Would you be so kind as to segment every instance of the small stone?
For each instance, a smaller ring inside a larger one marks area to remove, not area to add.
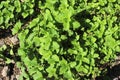
[[[1,73],[3,77],[7,76],[8,70],[8,66],[5,66],[2,71],[2,73]]]
[[[118,78],[114,78],[113,80],[120,80]]]
[[[0,47],[4,45],[4,43],[3,39],[0,39]]]

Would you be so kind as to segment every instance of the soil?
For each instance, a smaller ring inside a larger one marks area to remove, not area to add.
[[[14,49],[18,48],[19,42],[18,37],[17,39],[17,35],[15,35],[13,36],[11,32],[11,30],[7,29],[9,30],[4,29],[0,29],[0,47],[2,47],[4,45],[8,46],[7,47],[7,49],[2,52],[0,52],[1,55],[2,53],[3,57],[0,58],[0,80],[18,80],[20,75],[21,71],[19,68],[18,69],[14,60],[16,56],[16,58],[18,58],[20,57],[18,57],[14,54],[15,55],[10,55],[9,52],[11,48],[10,47],[12,44],[15,54],[16,52],[16,50]],[[6,58],[8,58],[12,60],[11,62],[7,64],[8,63],[5,63]]]
[[[104,76],[100,76],[96,77],[96,79],[94,80],[120,80],[120,64],[116,65],[115,66],[111,68],[109,67],[111,66],[107,67],[107,72]]]
[[[4,60],[2,59],[1,58],[0,71],[0,80],[18,80],[21,72],[19,68],[18,69],[16,65],[13,61],[13,64],[12,62],[8,64],[5,64]]]

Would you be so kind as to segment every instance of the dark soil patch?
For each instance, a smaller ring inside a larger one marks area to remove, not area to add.
[[[120,80],[120,64],[117,64],[119,65],[115,65],[114,67],[111,67],[113,68],[107,67],[107,72],[104,76],[100,76],[95,79],[96,80]]]
[[[21,72],[19,68],[17,68],[16,64],[13,62],[12,62],[8,64],[5,63],[3,59],[1,59],[0,68],[0,80],[18,80]]]

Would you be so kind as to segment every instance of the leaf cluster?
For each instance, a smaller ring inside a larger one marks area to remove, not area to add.
[[[115,58],[118,53],[120,53],[120,13],[119,15],[120,9],[120,4],[119,0],[83,0],[82,1],[76,0],[21,0],[17,0],[13,1],[5,0],[7,1],[2,1],[0,4],[0,23],[1,27],[0,28],[12,28],[12,35],[17,34],[20,42],[20,46],[18,50],[17,49],[17,53],[21,58],[21,62],[17,62],[23,73],[22,74],[20,79],[23,80],[23,78],[36,80],[45,80],[43,79],[50,80],[60,80],[64,79],[75,80],[79,79],[78,80],[82,79],[83,76],[85,80],[86,75],[89,79],[92,74],[91,78],[95,78],[96,76],[100,75],[101,71],[100,72],[101,68],[100,66],[105,63],[110,62]],[[12,27],[11,26],[12,23]]]

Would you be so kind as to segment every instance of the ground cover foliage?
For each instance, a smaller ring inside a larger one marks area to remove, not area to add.
[[[17,35],[19,40],[19,48],[14,52],[12,44],[11,47],[10,54],[13,55],[15,54],[20,57],[20,60],[15,60],[17,64],[21,69],[22,73],[20,79],[21,80],[25,79],[28,80],[45,80],[43,79],[50,80],[85,80],[88,76],[88,79],[93,78],[100,75],[104,72],[102,65],[109,62],[112,62],[116,56],[116,55],[120,53],[120,0],[2,0],[0,3],[0,29],[9,29],[12,31],[12,35]],[[2,53],[7,47],[3,46],[0,51]],[[8,60],[10,59],[5,59]]]

